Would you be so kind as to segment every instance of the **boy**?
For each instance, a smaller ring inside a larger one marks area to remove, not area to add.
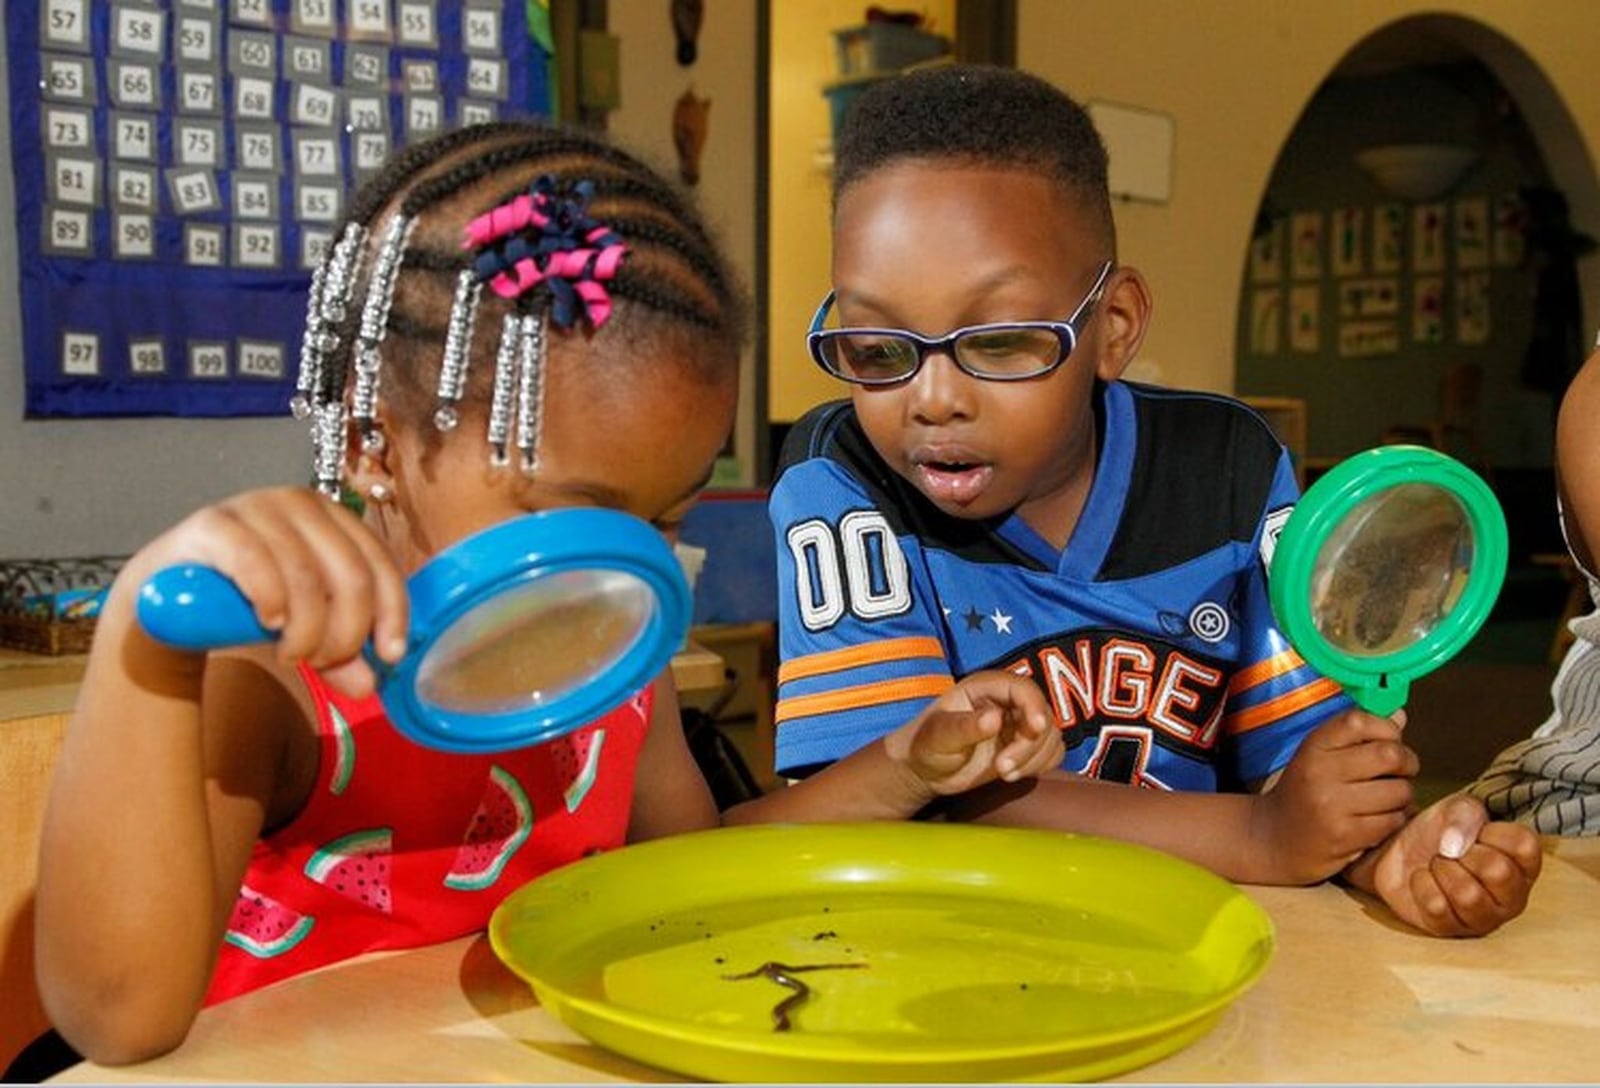
[[[1069,753],[1060,770],[1028,783],[998,783],[941,807],[948,816],[1111,835],[1166,849],[1241,882],[1310,883],[1338,873],[1382,898],[1408,923],[1442,936],[1486,933],[1521,911],[1540,862],[1536,835],[1487,821],[1479,803],[1455,797],[1409,820],[1416,757],[1400,741],[1401,724],[1362,713],[1291,650],[1271,619],[1264,564],[1297,495],[1287,456],[1260,419],[1228,398],[1136,386],[1116,380],[1136,354],[1152,310],[1149,289],[1137,271],[1117,264],[1104,149],[1083,109],[1042,80],[1011,70],[959,65],[914,72],[876,85],[856,101],[835,146],[833,291],[815,317],[808,347],[824,370],[850,383],[851,400],[811,411],[788,438],[771,502],[780,566],[779,770],[799,778],[897,727],[958,678],[983,669],[1031,676],[1052,702]]]

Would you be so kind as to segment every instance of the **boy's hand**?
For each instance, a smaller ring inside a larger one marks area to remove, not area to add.
[[[1269,853],[1273,882],[1308,884],[1328,878],[1403,827],[1412,807],[1412,777],[1418,772],[1418,758],[1401,740],[1402,721],[1386,719],[1353,709],[1336,716],[1309,734],[1276,781],[1258,798],[1253,819],[1257,839]]]
[[[1430,935],[1457,937],[1486,935],[1522,912],[1543,864],[1539,837],[1531,828],[1512,822],[1491,822],[1481,802],[1463,793],[1442,799],[1410,820],[1394,837],[1353,864],[1346,874],[1351,883],[1381,898],[1400,919]]]
[[[1058,766],[1064,754],[1063,741],[1043,693],[1030,681],[1005,672],[993,671],[970,674],[936,701],[891,744],[891,752],[935,796],[955,795],[996,779],[1015,782]]]

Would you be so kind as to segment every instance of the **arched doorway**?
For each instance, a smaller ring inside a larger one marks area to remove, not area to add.
[[[1496,490],[1510,525],[1512,570],[1493,619],[1471,651],[1493,673],[1464,672],[1417,687],[1419,719],[1462,717],[1440,691],[1472,688],[1480,699],[1520,693],[1499,717],[1520,723],[1460,760],[1460,737],[1423,757],[1434,773],[1468,777],[1495,747],[1531,729],[1548,709],[1544,675],[1510,669],[1506,663],[1542,663],[1567,591],[1560,574],[1536,557],[1564,551],[1555,516],[1552,453],[1554,414],[1561,392],[1595,339],[1581,283],[1600,223],[1596,177],[1581,135],[1548,79],[1516,43],[1479,22],[1457,16],[1427,15],[1398,20],[1372,33],[1345,54],[1312,95],[1280,151],[1264,190],[1240,280],[1235,389],[1241,395],[1304,402],[1307,474],[1386,440],[1436,445],[1478,469]]]
[[[1265,189],[1243,273],[1239,303],[1236,390],[1243,395],[1300,398],[1307,403],[1306,457],[1313,470],[1390,437],[1431,438],[1486,469],[1548,471],[1554,402],[1588,347],[1577,269],[1585,216],[1594,209],[1595,178],[1583,144],[1553,89],[1515,44],[1479,23],[1453,16],[1428,15],[1402,20],[1378,30],[1349,51],[1312,96],[1283,146]],[[1372,173],[1372,155],[1418,159]],[[1421,175],[1438,163],[1448,168],[1431,181]]]

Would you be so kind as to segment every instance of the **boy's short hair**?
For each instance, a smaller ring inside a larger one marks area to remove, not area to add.
[[[1019,70],[986,65],[952,64],[913,70],[870,86],[848,107],[835,142],[833,202],[853,183],[880,169],[906,159],[931,159],[1036,172],[1061,185],[1105,231],[1106,240],[1114,247],[1114,232],[1107,181],[1107,152],[1085,108],[1049,82]]]

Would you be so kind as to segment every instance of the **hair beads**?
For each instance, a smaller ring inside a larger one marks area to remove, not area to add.
[[[495,366],[493,391],[488,426],[488,439],[491,449],[491,463],[497,467],[508,465],[508,440],[512,411],[512,399],[517,380],[517,366],[523,318],[509,313],[504,319]]]
[[[360,224],[352,223],[346,229],[327,260],[321,296],[308,310],[306,340],[314,344],[311,377],[306,379],[313,391],[312,402],[314,463],[313,468],[317,488],[335,500],[339,495],[344,453],[345,410],[339,381],[330,380],[328,361],[341,345],[340,332],[354,284],[366,231]]]
[[[452,431],[460,422],[457,407],[464,390],[468,358],[482,287],[469,268],[459,273],[447,327],[445,347],[437,388],[438,406],[433,417],[435,426],[441,431]]]
[[[372,270],[355,347],[356,384],[352,400],[352,413],[361,434],[363,449],[376,449],[381,437],[374,427],[381,362],[379,348],[386,333],[397,275],[406,242],[414,226],[414,219],[396,215],[388,224]]]
[[[372,450],[383,435],[378,418],[405,429],[432,426],[435,434],[455,431],[470,409],[489,417],[492,460],[530,472],[538,470],[550,337],[556,333],[638,320],[694,348],[676,353],[670,364],[709,382],[734,379],[744,325],[743,300],[715,244],[691,205],[649,166],[593,134],[528,120],[462,128],[402,150],[353,196],[338,241],[314,272],[292,410],[310,421],[316,486],[334,497],[350,464],[352,423],[358,436],[356,450]],[[496,369],[498,327],[508,313],[521,319],[505,349],[510,362]],[[487,297],[494,331],[479,329],[479,304]],[[497,369],[501,371],[499,408],[492,403]],[[604,222],[590,214],[591,201],[604,209]],[[614,299],[627,299],[626,310],[613,311]]]

